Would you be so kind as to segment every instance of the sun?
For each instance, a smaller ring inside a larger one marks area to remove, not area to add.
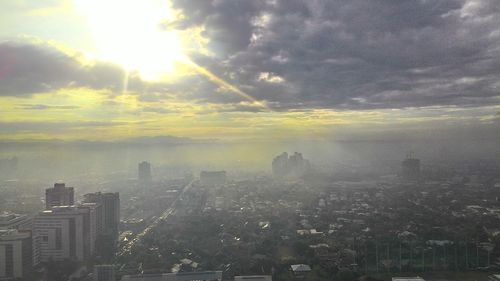
[[[175,65],[184,58],[182,45],[178,33],[174,30],[165,30],[161,25],[166,21],[173,20],[174,16],[169,1],[149,0],[76,0],[76,9],[84,16],[94,41],[96,58],[111,61],[121,65],[130,71],[135,70],[139,72],[142,78],[150,80],[158,79],[162,77],[175,75]]]

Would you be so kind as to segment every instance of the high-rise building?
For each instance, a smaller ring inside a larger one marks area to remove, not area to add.
[[[202,171],[200,174],[200,183],[203,185],[222,185],[226,183],[226,172],[224,171]]]
[[[55,183],[53,188],[48,188],[45,193],[46,207],[47,210],[54,206],[67,206],[74,205],[74,187],[66,187],[64,183]]]
[[[151,181],[152,178],[151,173],[151,165],[149,162],[143,161],[138,164],[138,179],[141,181]]]
[[[92,234],[92,224],[96,224],[93,219],[92,208],[89,206],[84,207],[80,206],[57,206],[51,209],[41,212],[34,218],[33,229],[34,234],[40,238],[40,261],[71,259],[77,261],[83,261],[93,254],[92,246],[95,242],[95,238]]]
[[[288,162],[289,156],[288,158],[288,153],[284,152],[282,154],[277,156],[273,159],[272,166],[273,174],[276,176],[280,177],[285,176],[288,172]]]
[[[304,159],[301,153],[296,152],[292,155],[289,156],[287,152],[283,152],[282,154],[277,156],[273,159],[272,166],[273,173],[276,177],[281,178],[287,177],[288,178],[296,178],[302,176],[310,170],[310,164],[308,160]]]
[[[105,193],[98,192],[94,193],[84,194],[84,203],[96,203],[102,206],[100,208],[98,211],[97,226],[98,234],[106,235],[110,235],[114,237],[118,235],[120,219],[120,202],[119,193]]]
[[[96,281],[114,281],[116,280],[115,273],[115,269],[113,265],[96,265],[94,266],[93,275],[93,280]]]
[[[85,242],[86,256],[90,256],[95,252],[96,246],[96,241],[98,233],[97,231],[98,229],[98,215],[100,215],[98,212],[101,205],[96,203],[83,203],[75,207],[82,210],[87,210],[88,212],[84,217],[84,228],[85,234],[88,238]]]
[[[0,230],[0,280],[20,279],[29,280],[33,267],[33,246],[30,231],[19,231],[15,229],[8,229],[4,230]]]
[[[99,203],[89,202],[83,201],[79,206],[79,207],[84,208],[91,208],[93,213],[93,218],[91,219],[95,220],[95,234],[98,235],[102,234],[104,231],[105,226],[104,223],[104,207],[103,205]]]
[[[404,180],[411,181],[415,181],[420,179],[420,174],[421,170],[420,163],[420,159],[418,159],[414,158],[412,154],[408,154],[406,159],[402,162],[401,171],[401,176]]]

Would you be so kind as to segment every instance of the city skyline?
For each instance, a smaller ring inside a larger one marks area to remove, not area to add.
[[[0,281],[324,281],[500,281],[500,0],[4,0],[0,2]]]

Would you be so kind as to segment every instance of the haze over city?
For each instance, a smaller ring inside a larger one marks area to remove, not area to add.
[[[163,280],[241,280],[259,275],[264,280],[462,280],[500,280],[500,211],[500,2],[496,0],[350,0],[13,0],[0,2],[0,280],[148,280],[161,273]]]

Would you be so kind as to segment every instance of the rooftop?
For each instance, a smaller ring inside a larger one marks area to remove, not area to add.
[[[297,272],[307,272],[311,271],[311,267],[309,265],[303,264],[294,264],[296,265],[291,265],[291,267],[292,271]]]
[[[3,212],[1,213],[0,214],[0,227],[7,227],[12,224],[22,221],[27,218],[27,216],[9,212]]]
[[[22,239],[30,237],[30,233],[28,232],[21,232],[15,229],[0,229],[0,240],[4,240],[2,241],[9,240]]]

